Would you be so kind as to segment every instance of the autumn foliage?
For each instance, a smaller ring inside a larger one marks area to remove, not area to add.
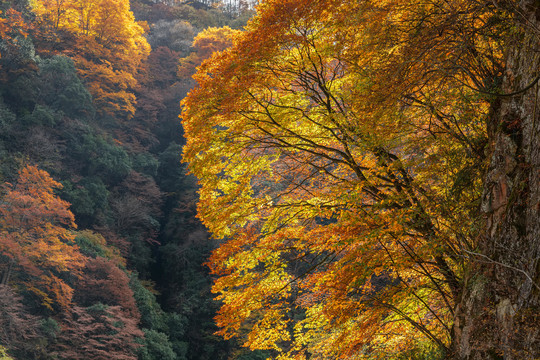
[[[255,17],[244,28],[253,0],[8,0],[0,4],[0,359],[237,360],[331,360],[336,359],[401,360],[482,359],[533,360],[540,354],[539,324],[540,166],[539,70],[540,6],[539,0],[259,0]],[[181,125],[178,104],[195,83],[199,83],[181,103]]]
[[[24,347],[26,343],[37,337],[38,318],[28,313],[24,308],[22,301],[22,297],[17,295],[8,285],[0,285],[0,322],[2,325],[0,332],[0,342],[11,349]]]
[[[90,359],[101,360],[115,359],[122,360],[137,360],[136,351],[139,346],[136,339],[144,337],[143,333],[137,326],[137,320],[126,315],[120,306],[109,306],[98,304],[90,307],[74,307],[65,320],[65,324],[55,354],[59,359],[80,360]]]
[[[16,40],[17,35],[27,36],[28,26],[24,20],[19,12],[11,8],[4,13],[3,15],[1,10],[0,13],[0,39],[8,46],[13,44]],[[0,54],[1,57],[1,51]]]
[[[73,58],[82,77],[86,82],[96,104],[105,113],[134,115],[136,99],[134,92],[137,85],[136,74],[149,53],[150,48],[144,36],[145,24],[136,22],[130,9],[129,0],[99,0],[85,1],[73,0],[59,1],[39,0],[34,2],[33,10],[41,24],[41,30],[38,34],[53,52],[62,51]]]
[[[217,309],[210,293],[211,280],[204,263],[213,245],[201,224],[193,218],[196,190],[193,178],[187,177],[180,161],[180,149],[183,142],[178,103],[194,82],[177,76],[179,58],[188,56],[194,36],[210,26],[242,26],[243,20],[215,8],[206,8],[199,3],[128,0],[8,0],[0,3],[0,359],[100,359],[161,360],[226,359],[236,346],[212,334],[216,329],[212,319]],[[228,28],[209,32],[206,43],[193,49],[199,63],[213,51],[231,44],[226,35],[235,31]]]
[[[73,214],[69,210],[69,204],[54,194],[54,190],[61,187],[61,184],[53,180],[48,173],[33,166],[27,166],[20,171],[17,184],[4,184],[4,193],[0,207],[0,243],[4,267],[4,275],[3,284],[7,283],[14,267],[22,269],[24,276],[12,280],[24,286],[38,297],[43,305],[50,309],[57,306],[65,308],[69,307],[73,293],[72,287],[63,280],[63,275],[78,276],[84,263],[84,258],[73,241],[74,235],[71,230],[76,227]]]
[[[5,343],[16,350],[22,339],[36,337],[36,318],[24,312],[20,298],[11,293],[7,284],[22,287],[26,292],[39,299],[39,305],[54,313],[64,313],[62,334],[57,345],[57,355],[64,359],[85,359],[89,357],[97,359],[108,359],[110,355],[118,359],[136,359],[137,339],[144,336],[138,325],[140,317],[129,282],[127,274],[117,266],[118,254],[107,247],[103,238],[86,231],[78,235],[88,240],[84,245],[87,249],[91,246],[113,260],[102,257],[90,258],[82,255],[74,241],[76,237],[74,217],[68,208],[69,204],[56,196],[53,191],[62,185],[53,180],[48,173],[33,166],[27,166],[21,170],[16,184],[5,184],[0,213],[2,217],[0,222],[3,275],[0,296],[5,301],[11,298],[15,302],[9,305],[10,313],[1,315],[9,320],[6,330],[17,332],[19,337],[5,333],[0,335]],[[78,339],[80,346],[72,347],[73,339]],[[95,237],[97,241],[89,243]]]
[[[205,60],[211,57],[214,52],[218,52],[224,50],[232,45],[232,39],[238,32],[227,26],[220,28],[209,28],[202,31],[195,37],[192,46],[193,50],[191,54],[185,58],[181,59],[179,66],[178,73],[180,77],[185,77],[194,74],[197,67]]]
[[[389,358],[424,348],[445,352],[450,344],[454,310],[460,295],[467,251],[473,251],[478,229],[477,203],[481,197],[481,174],[485,168],[486,120],[492,98],[482,95],[494,89],[502,73],[502,53],[505,13],[490,5],[467,1],[336,1],[272,0],[261,3],[246,32],[234,35],[233,46],[203,63],[195,77],[199,84],[184,101],[182,117],[187,139],[183,157],[201,183],[199,217],[223,245],[214,252],[208,264],[218,277],[213,288],[224,305],[216,319],[223,337],[241,336],[249,348],[277,350],[281,359]]]
[[[78,304],[89,306],[93,304],[99,303],[110,306],[119,306],[123,312],[137,322],[140,316],[133,297],[133,292],[129,286],[129,278],[126,273],[116,266],[109,260],[99,257],[97,258],[88,260],[84,269],[84,275],[77,285],[77,293],[80,294],[76,297]]]

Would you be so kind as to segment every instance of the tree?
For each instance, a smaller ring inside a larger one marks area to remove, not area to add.
[[[77,306],[73,307],[72,312],[66,316],[56,349],[55,354],[59,359],[80,360],[88,359],[103,360],[109,359],[128,360],[137,360],[136,352],[140,345],[136,342],[145,335],[137,326],[137,320],[130,317],[118,306],[108,306],[100,304],[96,304],[86,308]]]
[[[84,230],[76,233],[75,241],[84,255],[93,258],[106,258],[119,267],[125,267],[126,260],[120,254],[120,250],[113,246],[108,245],[107,241],[101,234],[95,233],[89,230]]]
[[[540,263],[539,178],[540,164],[538,130],[540,117],[537,107],[540,57],[536,49],[540,37],[539,24],[540,4],[536,1],[508,2],[501,4],[513,14],[515,25],[507,55],[505,75],[502,84],[502,95],[493,103],[493,113],[488,122],[491,155],[485,180],[482,201],[482,215],[486,218],[485,228],[475,250],[467,253],[471,260],[465,275],[463,295],[456,310],[456,320],[454,326],[454,351],[457,359],[485,359],[494,357],[508,359],[537,359],[540,353],[540,339],[538,335],[540,296]]]
[[[97,106],[103,113],[132,116],[135,111],[135,96],[133,92],[137,84],[136,75],[143,61],[149,54],[150,48],[144,36],[145,24],[136,22],[130,10],[129,0],[99,0],[85,1],[73,0],[51,1],[35,1],[33,8],[41,25],[41,32],[37,32],[45,44],[52,44],[53,52],[63,51],[71,55]]]
[[[2,51],[6,47],[13,46],[17,41],[17,36],[27,36],[28,26],[22,17],[21,13],[10,7],[5,13],[2,17],[2,11],[0,10],[0,31],[0,37],[2,45]],[[1,51],[0,56],[1,58]]]
[[[450,353],[457,339],[452,327],[468,274],[470,254],[477,252],[482,225],[478,207],[482,192],[482,175],[486,166],[485,148],[494,128],[485,126],[496,108],[508,36],[514,23],[511,1],[505,9],[490,3],[463,1],[407,1],[363,2],[274,0],[260,4],[258,16],[249,24],[246,32],[233,38],[233,47],[204,62],[195,77],[199,84],[184,101],[182,117],[187,139],[183,157],[201,183],[199,217],[223,244],[211,257],[210,266],[219,277],[213,288],[224,305],[216,319],[224,337],[245,335],[245,347],[280,350],[280,358],[392,357],[426,347]],[[537,351],[532,344],[524,354],[530,358]]]
[[[26,290],[36,295],[43,306],[50,309],[59,306],[64,309],[69,307],[74,289],[62,278],[67,274],[76,278],[85,260],[73,241],[74,236],[70,229],[76,227],[73,214],[68,210],[69,204],[54,194],[54,189],[61,188],[61,184],[53,180],[48,173],[29,164],[19,172],[19,179],[15,185],[4,184],[4,193],[0,207],[0,248],[2,252],[3,273],[2,284],[7,284],[12,281],[24,286]]]
[[[22,297],[16,295],[16,293],[8,285],[0,285],[0,323],[2,326],[0,333],[0,339],[1,343],[13,351],[19,349],[27,344],[33,339],[37,337],[38,322],[37,317],[31,315],[27,312],[22,303]]]
[[[37,80],[41,99],[54,110],[59,111],[72,119],[89,119],[93,118],[95,111],[92,104],[92,97],[78,76],[73,62],[70,58],[63,56],[55,56],[45,59],[40,59],[39,64],[40,72]]]
[[[172,51],[180,53],[186,56],[189,52],[191,45],[196,34],[196,29],[187,21],[176,20],[168,21],[163,19],[156,22],[151,29],[149,37],[149,41],[153,49],[157,49],[161,47],[164,47]]]
[[[79,305],[88,306],[99,303],[109,306],[120,306],[122,310],[133,319],[138,320],[140,315],[136,305],[133,293],[129,286],[129,278],[126,273],[122,270],[112,261],[98,256],[97,258],[88,260],[84,269],[84,276],[77,285],[77,292],[75,299]]]
[[[0,12],[0,85],[2,88],[3,96],[7,98],[12,95],[11,91],[16,92],[23,87],[22,81],[32,77],[36,70],[34,49],[31,40],[27,37],[30,26],[25,21],[22,14],[12,8],[8,8],[7,10]],[[33,89],[27,89],[26,95],[31,99],[33,94]],[[3,10],[11,4],[4,2],[2,6]],[[28,101],[25,97],[21,102]]]
[[[158,244],[156,239],[158,234],[159,228],[160,206],[162,202],[161,193],[157,185],[152,178],[143,175],[133,171],[129,174],[121,185],[123,190],[119,192],[118,197],[111,201],[111,206],[115,214],[115,224],[114,229],[118,234],[128,237],[131,243],[131,249],[129,257],[131,268],[135,269],[141,274],[146,274],[150,269],[150,263],[152,262],[150,245],[154,245]]]
[[[144,329],[145,337],[145,341],[143,349],[142,348],[139,355],[139,359],[144,360],[156,360],[160,359],[167,360],[176,360],[177,357],[168,338],[166,334],[152,330]]]
[[[233,37],[239,32],[227,26],[219,28],[211,27],[204,30],[195,36],[192,46],[193,52],[188,56],[180,60],[178,74],[180,78],[186,78],[194,74],[197,66],[210,57],[214,52],[221,51],[231,46]]]
[[[156,148],[160,141],[165,140],[163,146],[167,145],[168,137],[181,137],[180,127],[175,110],[177,103],[187,94],[186,84],[178,84],[176,73],[178,60],[180,53],[173,51],[166,47],[161,46],[153,49],[147,61],[139,79],[141,86],[138,94],[137,111],[134,118],[127,125],[121,138],[125,143],[130,144],[131,148],[137,149],[136,145],[143,149]],[[159,127],[170,122],[175,126],[175,130],[167,129],[167,136],[160,136]]]

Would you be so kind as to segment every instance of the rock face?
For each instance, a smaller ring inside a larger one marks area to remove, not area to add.
[[[498,1],[515,12],[516,24],[513,41],[510,45],[502,90],[505,95],[499,97],[488,128],[492,151],[489,168],[485,178],[482,208],[486,226],[483,236],[479,239],[477,252],[470,252],[471,264],[465,276],[465,285],[456,313],[451,358],[463,360],[499,359],[512,360],[540,359],[540,87],[538,80],[540,73],[540,0]]]

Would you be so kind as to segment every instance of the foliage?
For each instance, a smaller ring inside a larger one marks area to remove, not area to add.
[[[46,338],[53,341],[56,340],[57,335],[60,333],[61,329],[57,321],[50,317],[47,318],[40,321],[40,330]]]
[[[120,360],[136,360],[136,351],[140,346],[137,341],[145,335],[138,329],[136,320],[126,315],[119,306],[109,306],[98,304],[86,308],[75,306],[67,319],[64,320],[64,324],[55,353],[59,359],[72,360],[83,360],[87,359],[104,360],[113,358]]]
[[[0,359],[3,360],[13,360],[7,353],[5,347],[0,345]]]
[[[277,0],[264,2],[245,33],[233,35],[233,46],[204,62],[195,77],[199,84],[183,102],[183,122],[187,139],[183,157],[200,181],[199,216],[215,237],[224,242],[208,262],[218,277],[213,288],[223,305],[216,319],[223,337],[243,336],[247,348],[280,351],[278,359],[375,358],[404,353],[427,341],[443,352],[450,342],[453,314],[462,286],[464,249],[473,250],[478,227],[477,208],[481,192],[481,175],[485,166],[486,122],[491,99],[480,94],[493,86],[502,73],[502,52],[507,14],[490,5],[464,1],[365,1],[361,2]]]
[[[0,343],[12,350],[19,350],[23,348],[38,336],[37,329],[38,322],[37,317],[31,315],[24,307],[22,303],[22,297],[18,296],[8,285],[0,285],[0,324],[2,324],[0,331]],[[8,356],[4,352],[3,356]],[[2,354],[0,351],[0,359]]]
[[[141,153],[135,155],[132,161],[133,170],[137,172],[148,176],[154,178],[157,176],[157,172],[159,165],[159,161],[153,156],[149,153]]]
[[[118,266],[125,266],[125,259],[120,254],[118,249],[113,246],[109,245],[102,235],[89,230],[83,230],[75,233],[75,241],[79,247],[80,250],[85,256],[95,258],[99,257],[109,259]]]
[[[100,303],[107,306],[117,306],[126,314],[131,318],[138,322],[140,316],[132,291],[129,286],[129,276],[113,262],[104,258],[98,257],[96,258],[87,260],[84,270],[84,275],[77,285],[77,291],[75,299],[79,305],[86,306],[90,306],[96,303]]]
[[[175,6],[171,11],[174,16],[179,19],[187,21],[196,28],[203,29],[211,27],[220,27],[225,25],[229,22],[227,17],[223,13],[216,9],[211,9],[197,8],[188,4],[180,4],[179,6]]]
[[[109,192],[100,177],[87,176],[77,183],[67,180],[63,182],[63,186],[61,193],[63,198],[71,203],[71,208],[77,219],[79,225],[88,226],[92,224],[103,212],[107,210],[109,206],[108,202]]]
[[[163,294],[168,300],[168,307],[179,314],[172,327],[171,321],[174,317],[169,321],[170,333],[176,332],[182,337],[178,338],[189,345],[185,351],[187,359],[227,359],[230,343],[222,340],[214,334],[217,329],[213,320],[218,304],[213,300],[210,291],[211,278],[208,273],[208,269],[201,265],[215,246],[209,242],[204,231],[200,228],[199,231],[193,231],[161,248],[161,260],[170,280],[164,281],[165,289]],[[177,346],[183,346],[181,342],[177,342]],[[175,339],[171,335],[171,340]]]
[[[221,51],[231,46],[232,42],[232,38],[238,32],[226,26],[221,28],[209,28],[202,31],[194,38],[192,46],[193,50],[191,54],[185,58],[181,59],[180,62],[178,73],[180,77],[187,77],[195,73],[195,69],[205,60],[209,58],[214,52]]]
[[[231,358],[235,360],[265,360],[269,358],[270,356],[270,352],[268,351],[256,350],[258,351],[250,351],[246,349],[242,349],[240,348],[233,352]]]
[[[172,21],[160,20],[152,26],[149,38],[149,42],[153,49],[156,49],[160,47],[166,47],[166,48],[184,55],[184,56],[188,54],[196,32],[195,28],[187,21],[175,20]]]
[[[114,143],[112,139],[109,139],[89,129],[82,132],[81,136],[75,136],[75,134],[71,134],[72,139],[70,139],[69,146],[72,153],[71,156],[76,159],[82,160],[83,167],[82,171],[85,176],[99,176],[100,180],[94,181],[98,187],[100,182],[104,182],[109,185],[118,183],[128,175],[131,169],[131,162],[126,150]],[[86,182],[90,182],[89,178]]]
[[[7,11],[3,12],[0,9],[0,59],[3,52],[11,47],[16,47],[20,37],[27,37],[28,26],[22,17],[21,13],[10,7]]]
[[[166,334],[154,330],[150,330],[144,329],[145,336],[144,341],[144,345],[140,351],[139,356],[139,360],[174,360],[178,359],[175,352],[173,350],[168,338]]]
[[[127,0],[66,1],[14,0],[1,3],[0,31],[0,179],[3,184],[0,194],[0,281],[11,289],[11,295],[4,295],[6,316],[21,326],[10,335],[14,340],[7,347],[11,356],[18,359],[134,358],[140,356],[197,360],[229,357],[232,345],[212,334],[217,329],[211,320],[217,308],[211,299],[209,271],[202,266],[214,244],[210,243],[185,254],[192,257],[189,262],[168,269],[161,261],[160,242],[171,246],[171,255],[208,237],[195,218],[196,187],[194,177],[187,177],[179,155],[183,131],[178,118],[178,104],[193,82],[177,76],[178,58],[189,55],[193,37],[207,25],[240,27],[243,19],[235,19],[218,9],[196,9],[188,5],[131,1],[133,7],[144,2],[154,18],[150,27],[133,19]],[[19,184],[19,174],[29,164],[36,164],[37,173],[43,175],[39,187],[50,195],[48,201],[36,192],[29,195]],[[158,294],[168,283],[185,294]],[[31,335],[17,319],[35,319]],[[148,39],[158,45],[151,54],[142,34],[150,29]],[[179,17],[187,8],[191,21]],[[141,274],[129,275],[136,268]],[[135,276],[143,280],[129,280]],[[144,340],[142,329],[148,334]]]
[[[177,356],[178,360],[189,359],[193,359],[199,357],[196,355],[188,358],[188,352],[190,345],[185,336],[187,324],[189,319],[185,316],[174,312],[168,312],[167,315],[167,321],[168,329],[167,333],[173,349]]]
[[[127,128],[123,131],[122,138],[125,143],[129,143],[134,152],[139,152],[149,150],[155,151],[155,149],[166,145],[173,139],[178,140],[181,136],[181,129],[177,117],[177,105],[179,101],[187,92],[188,81],[177,82],[176,69],[179,53],[163,46],[154,49],[148,58],[145,68],[141,73],[139,79],[141,86],[138,96],[137,111],[136,115],[129,123]],[[164,131],[160,131],[164,127]]]
[[[78,76],[73,62],[70,58],[63,56],[54,56],[47,59],[43,59],[38,62],[39,66],[39,77],[38,84],[42,100],[55,110],[60,111],[67,116],[71,118],[88,119],[93,117],[95,110],[92,104],[92,97]]]
[[[133,171],[131,171],[121,184],[123,190],[119,197],[113,201],[113,209],[118,212],[116,225],[119,233],[125,234],[137,230],[137,232],[147,236],[146,241],[152,242],[154,234],[159,223],[157,219],[160,215],[161,193],[156,183],[152,178]]]
[[[35,0],[32,5],[41,27],[39,34],[44,42],[53,43],[49,46],[65,46],[74,43],[72,48],[67,47],[62,50],[70,53],[74,52],[73,58],[81,76],[86,82],[96,104],[102,113],[111,114],[125,114],[131,117],[135,111],[135,98],[133,91],[137,83],[135,76],[143,61],[149,54],[149,46],[144,36],[144,24],[136,22],[130,10],[129,1],[125,0],[62,1],[58,2]]]
[[[4,184],[4,194],[0,208],[1,217],[0,222],[2,257],[7,268],[4,275],[7,283],[13,267],[20,268],[24,274],[22,278],[12,279],[39,298],[43,306],[51,310],[57,306],[66,309],[70,304],[73,292],[72,287],[62,280],[62,276],[67,273],[73,276],[79,275],[85,259],[74,244],[74,236],[68,228],[75,228],[74,217],[68,208],[68,203],[58,198],[53,192],[55,188],[60,188],[61,184],[53,180],[48,173],[30,165],[20,170],[17,184]]]
[[[135,273],[131,275],[129,284],[131,289],[133,292],[137,307],[141,315],[141,327],[162,332],[168,332],[168,327],[166,321],[167,315],[161,308],[157,302],[156,297],[152,292],[143,286],[143,285]]]

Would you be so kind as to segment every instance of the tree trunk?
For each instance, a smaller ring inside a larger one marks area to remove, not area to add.
[[[6,269],[3,274],[0,283],[0,285],[8,285],[11,274],[15,261],[12,259],[10,259]]]
[[[512,360],[540,359],[540,125],[538,101],[540,97],[538,79],[540,72],[540,0],[506,1],[514,8],[517,18],[513,41],[507,55],[507,67],[503,82],[503,96],[499,97],[488,127],[492,153],[489,168],[485,178],[482,211],[486,221],[485,232],[478,242],[478,250],[467,253],[471,262],[466,274],[461,300],[456,309],[451,358],[463,360],[498,359]]]

